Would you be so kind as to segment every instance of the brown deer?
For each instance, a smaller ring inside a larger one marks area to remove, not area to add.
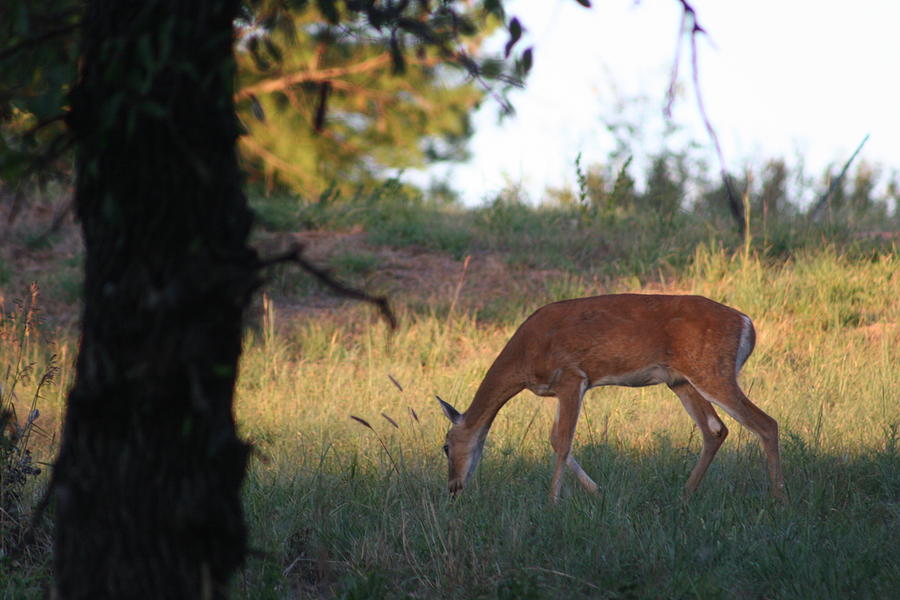
[[[759,437],[766,455],[772,494],[781,501],[786,500],[780,462],[777,422],[753,404],[738,386],[737,375],[755,346],[755,331],[750,318],[736,310],[701,296],[617,294],[562,301],[543,306],[523,322],[494,361],[480,385],[469,408],[462,414],[438,397],[442,409],[452,423],[444,447],[449,463],[449,491],[454,496],[464,488],[480,460],[485,439],[496,415],[508,400],[525,388],[540,396],[558,397],[558,408],[550,440],[557,458],[550,490],[550,499],[555,502],[559,496],[564,465],[568,465],[585,489],[596,493],[598,486],[571,455],[571,447],[585,391],[604,384],[638,387],[665,383],[677,395],[703,435],[703,449],[685,487],[685,497],[695,490],[729,431],[712,406],[716,405]]]

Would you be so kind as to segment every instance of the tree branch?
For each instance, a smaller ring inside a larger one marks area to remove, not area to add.
[[[664,112],[667,118],[671,117],[672,106],[675,99],[675,88],[678,75],[681,52],[681,38],[690,22],[690,38],[692,81],[699,113],[716,152],[719,163],[720,173],[727,195],[729,210],[735,220],[739,235],[743,235],[748,224],[745,220],[741,204],[738,199],[726,167],[726,162],[717,133],[706,111],[700,86],[698,61],[697,38],[700,34],[707,35],[706,31],[698,22],[696,11],[687,0],[678,0],[683,9],[681,21],[679,28],[679,40],[676,50]]]
[[[236,101],[252,95],[270,93],[282,90],[304,82],[319,82],[349,75],[363,73],[389,65],[391,61],[390,53],[384,53],[349,66],[298,72],[277,78],[265,80],[255,84],[247,86],[238,91],[235,96]]]
[[[244,144],[253,152],[271,162],[280,169],[288,171],[300,177],[306,182],[308,176],[305,172],[286,161],[280,158],[265,148],[255,140],[250,134],[239,137],[239,141]]]
[[[253,95],[269,93],[285,90],[300,83],[331,81],[333,86],[337,78],[363,73],[391,65],[391,56],[388,52],[345,67],[336,67],[296,72],[280,77],[266,80],[244,87],[235,94],[235,102]],[[406,64],[421,66],[433,66],[442,61],[437,57],[427,57],[422,59],[413,58],[408,60]]]
[[[388,324],[391,330],[395,330],[398,325],[397,319],[390,307],[387,298],[383,296],[374,296],[357,289],[349,287],[335,279],[330,272],[311,263],[303,257],[303,245],[295,244],[289,249],[283,253],[262,261],[260,266],[264,268],[283,263],[294,263],[314,277],[321,283],[339,295],[345,297],[374,305]]]

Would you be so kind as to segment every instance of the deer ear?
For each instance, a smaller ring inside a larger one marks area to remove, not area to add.
[[[436,397],[444,413],[447,417],[453,424],[457,424],[461,422],[464,416],[458,412],[455,408],[448,403],[444,401],[438,396]]]

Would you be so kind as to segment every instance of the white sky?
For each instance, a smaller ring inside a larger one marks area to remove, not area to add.
[[[872,134],[859,158],[894,170],[900,165],[900,2],[889,0],[692,0],[700,22],[710,36],[699,40],[701,85],[707,112],[718,132],[730,171],[741,171],[746,164],[781,156],[794,165],[801,156],[809,174],[819,176],[828,164],[845,162],[866,133]],[[603,125],[603,118],[616,118],[616,103],[638,97],[646,98],[642,108],[632,106],[626,111],[633,121],[640,116],[649,124],[635,156],[656,151],[663,147],[658,132],[663,129],[662,110],[674,55],[681,10],[677,0],[593,0],[593,9],[584,9],[574,0],[512,0],[507,3],[508,14],[517,16],[527,29],[519,48],[535,44],[535,63],[525,89],[512,95],[517,115],[498,124],[496,103],[487,101],[476,116],[471,162],[431,171],[446,175],[468,205],[478,204],[510,183],[520,183],[533,201],[540,201],[544,188],[574,183],[574,158],[581,151],[583,165],[605,162],[615,142]],[[699,117],[691,83],[689,46],[684,46],[680,73],[681,93],[674,110],[674,120],[695,141],[712,148]],[[427,181],[412,173],[411,180]]]

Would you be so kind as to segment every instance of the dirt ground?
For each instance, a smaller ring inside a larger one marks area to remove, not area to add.
[[[303,231],[291,233],[254,232],[252,243],[263,258],[273,256],[294,244],[301,244],[304,258],[319,267],[328,269],[341,281],[375,295],[385,295],[391,302],[417,306],[454,307],[458,310],[478,309],[490,304],[502,302],[513,294],[524,297],[545,292],[547,281],[566,277],[562,271],[529,269],[509,263],[502,254],[482,252],[458,259],[447,254],[413,246],[397,247],[371,244],[365,231],[358,228],[347,231]],[[46,324],[65,330],[76,328],[80,306],[81,264],[84,251],[80,231],[66,197],[53,200],[38,201],[18,212],[10,222],[8,210],[0,209],[0,311],[9,312],[18,298],[26,294],[30,283],[37,282],[41,289],[41,304]],[[279,266],[272,271],[263,290],[272,301],[282,321],[325,312],[333,312],[350,302],[317,285],[311,284],[312,279],[295,266]],[[355,257],[363,257],[363,265],[348,269],[342,265]],[[255,305],[250,313],[261,310]]]

